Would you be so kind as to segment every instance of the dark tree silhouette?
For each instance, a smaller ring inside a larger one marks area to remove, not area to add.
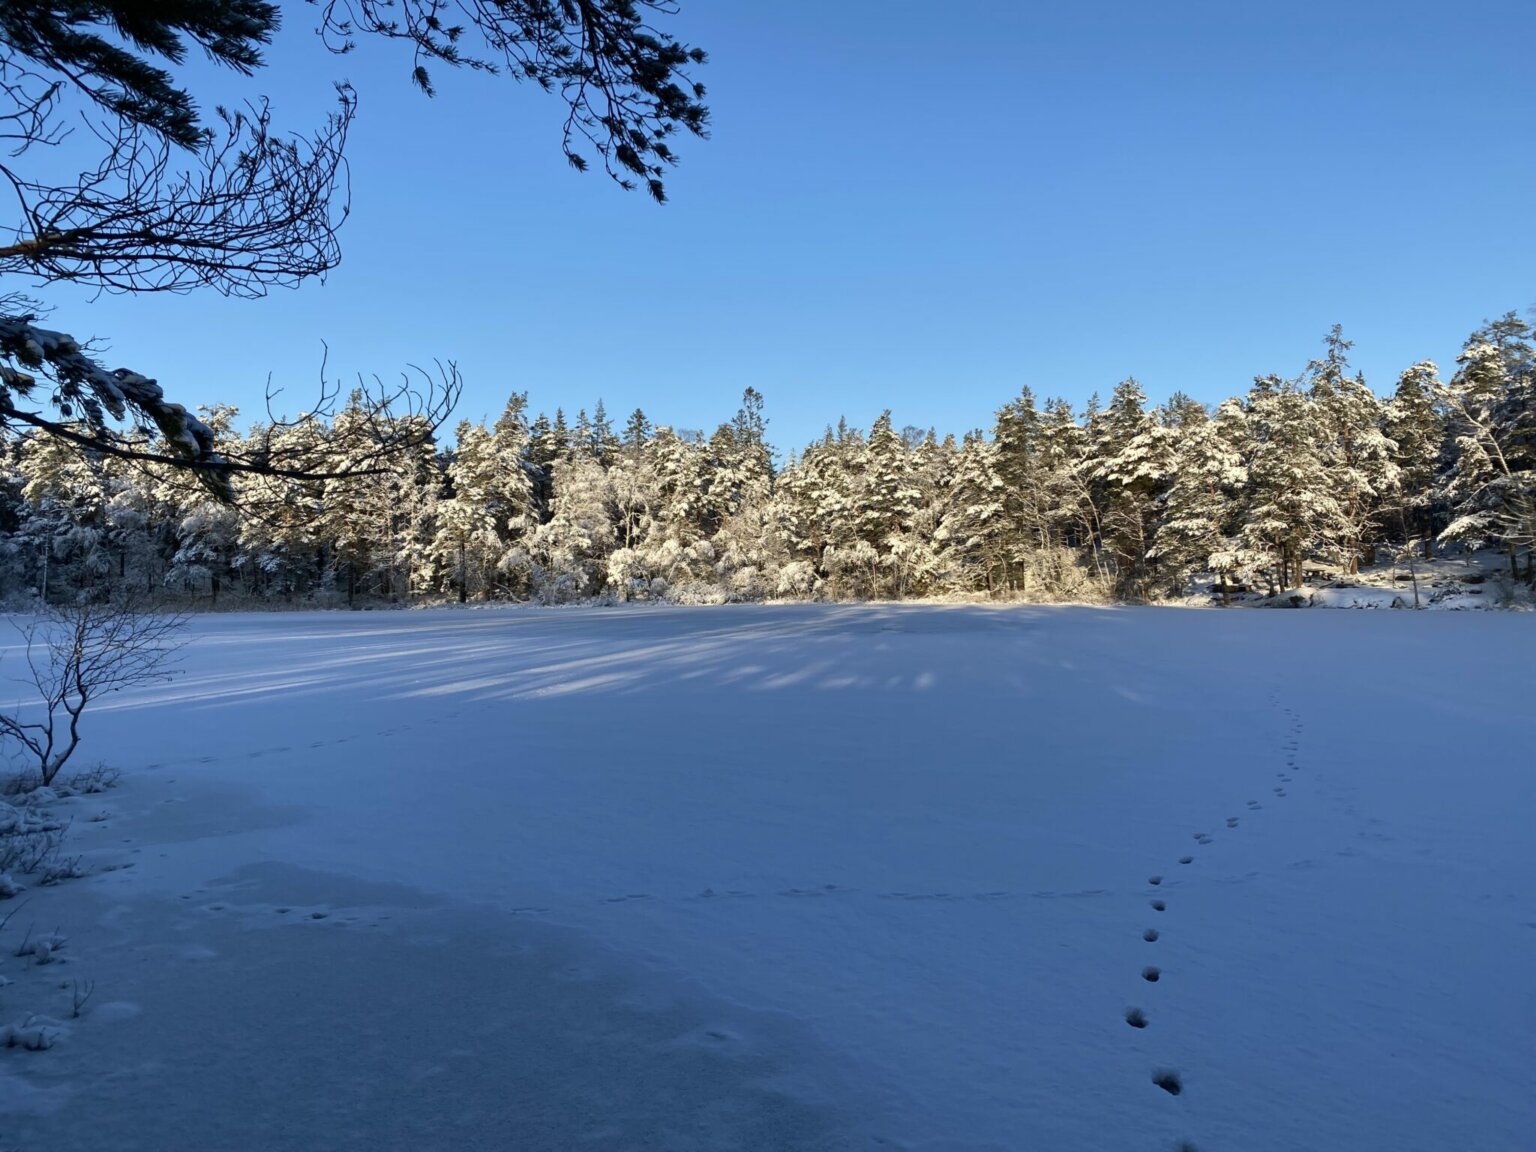
[[[194,48],[244,74],[258,69],[282,15],[279,5],[257,0],[7,0],[0,13],[0,178],[9,188],[13,216],[0,235],[0,427],[30,427],[91,450],[190,469],[226,499],[236,471],[302,478],[332,477],[317,461],[286,456],[295,437],[271,438],[237,456],[219,448],[209,428],[142,371],[107,367],[86,343],[39,323],[47,308],[30,294],[52,283],[69,282],[108,292],[182,292],[202,288],[248,298],[324,276],[341,258],[337,232],[349,213],[349,186],[344,151],[357,100],[350,86],[338,85],[338,105],[322,126],[307,136],[279,134],[265,102],[240,111],[218,109],[210,124],[171,70]],[[331,50],[343,54],[366,35],[410,44],[412,80],[428,96],[433,90],[429,67],[439,65],[505,74],[559,94],[568,108],[561,148],[574,167],[587,168],[582,146],[595,150],[608,174],[627,189],[642,183],[656,201],[665,200],[664,173],[678,160],[668,140],[681,128],[703,137],[708,119],[703,88],[686,73],[706,57],[647,23],[676,13],[671,0],[315,0],[320,33]],[[411,369],[399,387],[364,383],[359,451],[332,452],[364,472],[433,435],[453,409],[461,382],[451,361],[433,373]],[[83,105],[80,121],[99,146],[98,161],[72,179],[59,178],[56,147],[79,125],[68,114]],[[327,384],[299,422],[324,420],[333,414],[339,388]],[[268,429],[293,427],[274,416],[269,392]]]

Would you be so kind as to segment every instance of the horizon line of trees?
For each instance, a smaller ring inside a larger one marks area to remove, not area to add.
[[[1515,578],[1536,581],[1536,331],[1512,312],[1471,334],[1448,381],[1429,360],[1403,370],[1390,396],[1378,396],[1348,363],[1350,344],[1336,325],[1301,377],[1258,376],[1246,393],[1209,407],[1179,392],[1154,407],[1134,378],[1079,413],[1059,397],[1040,400],[1027,388],[1000,408],[992,429],[939,438],[932,430],[894,428],[888,410],[866,431],[841,423],[775,469],[761,394],[749,387],[735,416],[707,436],[656,425],[639,409],[617,430],[599,401],[592,415],[528,417],[527,393],[515,393],[492,426],[461,421],[452,446],[383,428],[363,396],[325,421],[236,433],[234,408],[205,409],[204,422],[229,447],[300,437],[307,442],[278,447],[309,460],[357,450],[376,434],[412,446],[360,471],[338,458],[327,477],[236,475],[233,506],[183,471],[94,453],[43,434],[6,432],[0,490],[0,599],[55,601],[125,586],[184,600],[335,604],[436,598],[572,602],[600,596],[697,602],[774,599],[912,598],[953,593],[1036,599],[1154,599],[1186,593],[1195,579],[1275,593],[1300,585],[1312,567],[1351,575],[1386,551],[1430,555],[1443,545],[1503,551]]]

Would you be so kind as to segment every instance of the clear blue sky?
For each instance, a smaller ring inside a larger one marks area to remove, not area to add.
[[[707,50],[713,140],[685,142],[666,208],[566,166],[559,152],[560,101],[504,80],[441,73],[435,101],[409,87],[407,57],[382,42],[339,60],[318,49],[307,5],[285,5],[288,24],[254,84],[218,73],[200,87],[206,105],[264,91],[287,126],[305,128],[324,114],[333,77],[351,78],[363,100],[351,151],[355,211],[343,234],[344,262],[326,281],[252,302],[197,295],[94,301],[51,292],[59,327],[110,338],[111,360],[157,376],[176,400],[256,405],[269,371],[298,408],[312,392],[324,338],[336,369],[390,374],[406,361],[455,358],[468,381],[460,416],[494,418],[511,390],[529,390],[534,409],[590,407],[601,396],[617,422],[638,404],[657,422],[709,429],[732,414],[746,385],[765,393],[773,443],[791,451],[843,415],[863,426],[889,406],[897,422],[957,432],[983,425],[1021,385],[1081,402],[1135,374],[1156,401],[1179,388],[1209,402],[1243,390],[1256,372],[1298,373],[1335,321],[1356,341],[1354,360],[1380,392],[1411,362],[1428,356],[1448,368],[1467,333],[1486,317],[1536,306],[1536,89],[1531,85],[1536,6],[1528,0],[1452,3],[1078,3],[683,0],[675,32]]]

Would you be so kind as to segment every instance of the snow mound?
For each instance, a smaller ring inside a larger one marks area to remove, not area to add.
[[[65,1023],[45,1016],[31,1015],[7,1025],[0,1026],[0,1048],[18,1048],[30,1051],[44,1051],[53,1047],[69,1031]]]

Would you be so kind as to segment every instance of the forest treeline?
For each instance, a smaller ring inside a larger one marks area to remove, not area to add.
[[[604,410],[530,418],[526,394],[514,394],[493,426],[460,422],[450,448],[429,439],[377,472],[326,479],[236,475],[237,504],[220,501],[187,472],[90,454],[45,434],[14,436],[6,446],[0,501],[0,594],[12,603],[122,586],[198,603],[360,604],[420,599],[577,601],[600,596],[697,602],[783,598],[903,598],[963,594],[1030,599],[1153,599],[1184,594],[1196,578],[1274,593],[1299,584],[1313,565],[1348,574],[1384,555],[1429,554],[1444,546],[1502,550],[1516,579],[1536,580],[1536,331],[1512,313],[1473,332],[1448,379],[1428,360],[1404,369],[1389,396],[1378,396],[1348,361],[1349,344],[1336,326],[1300,378],[1257,377],[1246,393],[1210,407],[1179,393],[1154,407],[1133,378],[1083,410],[1024,391],[998,410],[994,427],[959,438],[894,426],[887,411],[866,431],[841,424],[776,467],[760,393],[748,388],[738,413],[708,436],[656,425],[638,409],[617,428]],[[308,437],[296,454],[323,460],[330,440],[356,451],[358,413],[343,407],[330,421],[248,431],[245,437]],[[237,449],[236,410],[213,407],[204,417],[219,439]]]

